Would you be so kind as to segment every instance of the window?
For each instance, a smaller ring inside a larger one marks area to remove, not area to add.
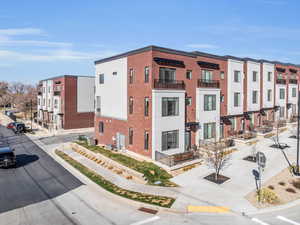
[[[96,96],[96,112],[99,113],[101,112],[101,96]]]
[[[296,88],[292,88],[292,97],[296,97],[297,95],[297,89]]]
[[[285,89],[284,88],[280,88],[279,91],[280,91],[279,94],[280,94],[279,98],[281,99],[285,99]]]
[[[258,75],[257,71],[253,71],[252,78],[253,82],[256,82],[257,80],[257,73]]]
[[[267,92],[267,101],[269,101],[269,103],[272,99],[272,91],[270,88]]]
[[[170,131],[162,132],[162,151],[168,150],[171,149],[178,148],[179,138],[179,131],[177,130],[173,130],[175,131]]]
[[[204,136],[203,134],[204,139],[210,139],[215,137],[216,129],[216,123],[204,123]]]
[[[50,98],[49,100],[48,98],[48,106],[50,106],[51,102]]]
[[[213,75],[212,71],[204,70],[202,70],[202,79],[205,80],[209,81],[213,79]]]
[[[132,145],[133,143],[133,128],[129,128],[129,145]]]
[[[104,124],[101,120],[99,123],[99,133],[104,133]]]
[[[286,107],[280,107],[279,114],[280,119],[281,118],[284,117],[284,116],[285,112],[284,114],[285,108]]]
[[[222,94],[220,97],[220,102],[224,102],[225,98],[224,94],[223,96]]]
[[[113,72],[112,75],[116,76],[117,74],[117,72]]]
[[[50,87],[48,87],[48,93],[52,92],[51,91]]]
[[[240,76],[241,72],[239,71],[234,71],[234,82],[240,82],[241,77],[240,79],[241,74]]]
[[[240,101],[241,103],[240,98],[240,93],[239,92],[235,92],[234,95],[234,107],[236,107],[240,106]]]
[[[43,106],[45,106],[46,102],[45,98],[44,100],[43,98]]]
[[[149,67],[148,66],[144,68],[144,82],[147,83],[149,82]]]
[[[41,105],[41,99],[38,99],[38,105]]]
[[[252,94],[252,102],[253,104],[257,104],[257,91],[253,91]]]
[[[222,70],[220,73],[220,78],[223,79],[224,79],[225,74]]]
[[[104,74],[100,74],[99,77],[99,84],[104,84]]]
[[[220,123],[220,138],[224,138],[224,124],[222,123]]]
[[[267,80],[270,81],[272,80],[272,72],[268,72]]]
[[[159,80],[163,82],[167,82],[165,83],[171,82],[176,80],[176,70],[174,69],[161,67],[159,70]]]
[[[204,95],[204,111],[212,111],[216,110],[216,95]]]
[[[187,97],[186,100],[186,104],[187,106],[191,106],[192,104],[192,97]]]
[[[43,87],[43,93],[45,93],[45,87]]]
[[[162,100],[162,116],[178,116],[179,114],[179,98],[177,97],[163,97]]]
[[[192,71],[191,70],[187,70],[186,75],[186,79],[187,79],[191,80],[192,78]]]
[[[129,100],[129,114],[132,114],[133,112],[133,97],[130,97]]]
[[[150,98],[146,97],[144,99],[144,116],[149,116],[149,99]]]
[[[129,83],[132,84],[134,80],[134,71],[135,70],[131,69],[129,71]]]
[[[279,72],[277,76],[278,78],[279,79],[283,79],[283,75],[280,73]]]
[[[150,132],[146,131],[144,133],[144,149],[147,150],[149,149],[149,133]]]
[[[233,130],[237,129],[236,128],[235,118],[229,118],[231,125],[231,129]]]

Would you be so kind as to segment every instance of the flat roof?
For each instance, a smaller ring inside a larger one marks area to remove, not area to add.
[[[94,76],[90,76],[80,75],[62,75],[58,76],[52,77],[46,79],[40,80],[40,82],[45,81],[56,79],[66,77],[81,77],[92,78],[96,78]]]
[[[261,63],[265,62],[267,63],[276,64],[280,64],[286,66],[291,66],[300,67],[300,65],[296,64],[282,62],[263,59],[257,59],[246,57],[238,57],[230,55],[221,56],[221,55],[212,54],[198,51],[194,51],[190,52],[178,50],[151,45],[145,47],[133,50],[123,53],[109,57],[98,60],[94,62],[96,65],[102,63],[107,62],[125,57],[132,55],[141,53],[149,51],[158,51],[162,52],[176,55],[180,55],[195,58],[198,56],[201,56],[216,59],[222,60],[226,60],[231,59],[241,61],[251,61]]]

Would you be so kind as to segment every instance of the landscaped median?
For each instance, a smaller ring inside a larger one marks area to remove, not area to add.
[[[76,169],[86,176],[94,182],[106,190],[117,195],[133,200],[141,202],[159,206],[161,207],[170,208],[174,202],[175,200],[174,198],[170,197],[155,195],[147,194],[128,190],[121,188],[107,180],[100,175],[88,168],[83,165],[69,156],[63,152],[56,149],[55,153]]]
[[[142,174],[143,174],[146,179],[148,184],[152,185],[156,185],[170,187],[176,187],[177,185],[169,180],[170,179],[172,178],[172,175],[162,168],[158,166],[153,163],[144,161],[139,161],[135,159],[125,155],[118,153],[113,152],[109,150],[106,150],[98,146],[93,146],[89,145],[84,142],[76,142],[76,143],[89,150],[95,153],[99,153],[110,159],[115,161],[121,164]]]

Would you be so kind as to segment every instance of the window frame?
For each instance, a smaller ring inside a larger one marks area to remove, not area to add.
[[[208,94],[209,95],[205,94],[204,97],[204,101],[203,99],[204,105],[203,107],[204,111],[215,111],[216,109],[216,95]]]
[[[162,117],[179,116],[179,97],[163,97],[161,98],[162,104]],[[175,108],[172,110],[169,102],[173,102],[171,101],[175,101]],[[165,108],[166,106],[166,110]]]
[[[208,123],[204,123],[203,126],[203,138],[204,140],[211,139],[216,137],[216,122],[212,122]],[[209,131],[212,133],[207,132]],[[211,130],[208,129],[210,128]]]
[[[133,137],[134,133],[133,132],[133,128],[129,128],[128,131],[128,143],[129,145],[133,145],[133,140],[134,142]]]
[[[98,132],[101,134],[105,133],[104,132],[104,122],[103,121],[99,121],[98,126]]]
[[[99,74],[99,84],[104,84],[104,73],[100,73],[102,74]]]
[[[192,80],[192,70],[187,70],[186,73],[186,79],[191,80]]]
[[[129,110],[129,114],[133,114],[134,110],[134,100],[132,96],[130,96],[129,99],[129,105],[128,108],[129,106],[128,112]]]
[[[253,90],[252,93],[252,104],[257,104],[258,102],[258,91],[257,90]]]
[[[144,116],[148,117],[149,115],[149,97],[145,97],[144,100]]]
[[[241,96],[241,93],[239,92],[234,92],[234,99],[233,103],[234,107],[240,107],[241,105],[241,98],[240,100]],[[236,100],[235,96],[236,98],[236,93],[238,97],[237,100],[238,100],[237,103],[236,105],[235,98]]]
[[[234,82],[236,83],[240,83],[241,81],[241,71],[237,70],[234,70]],[[238,75],[237,77],[235,76]],[[236,79],[237,78],[239,79]]]
[[[150,71],[149,66],[145,66],[144,69],[144,83],[149,83],[149,79]]]
[[[144,131],[144,150],[149,150],[149,131]]]
[[[179,130],[172,130],[170,131],[163,131],[161,135],[162,140],[161,149],[163,151],[167,151],[171,149],[174,149],[179,148]],[[170,142],[174,141],[175,139],[175,142],[171,143]],[[163,139],[166,138],[166,140]],[[168,136],[171,135],[173,136]],[[172,139],[174,140],[171,140]]]

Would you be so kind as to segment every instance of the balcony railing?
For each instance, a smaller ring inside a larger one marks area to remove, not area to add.
[[[289,79],[289,83],[292,84],[297,84],[297,79]]]
[[[220,84],[218,80],[213,80],[199,79],[198,82],[198,87],[211,88],[219,88],[220,86]]]
[[[157,89],[179,89],[183,90],[185,89],[185,85],[184,81],[172,80],[165,80],[155,79],[154,82],[154,88]]]
[[[284,79],[277,79],[276,82],[276,84],[286,84],[286,80]]]

